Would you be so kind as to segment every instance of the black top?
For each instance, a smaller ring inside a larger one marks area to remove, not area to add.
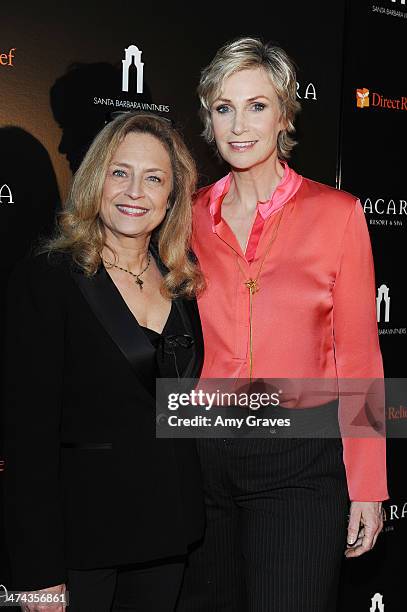
[[[194,341],[191,335],[186,330],[178,310],[172,301],[171,309],[163,330],[161,334],[149,328],[140,325],[140,327],[156,350],[156,376],[163,378],[179,378],[189,362]]]
[[[150,389],[155,378],[160,349],[156,350],[130,311],[104,267],[92,277],[87,277],[73,263],[70,257],[41,255],[18,265],[9,286],[5,370],[4,450],[5,466],[4,476],[6,536],[11,568],[10,590],[35,590],[66,582],[66,568],[84,569],[134,563],[185,554],[189,544],[203,536],[204,512],[199,462],[194,440],[156,439],[155,399]],[[197,306],[194,300],[174,299],[164,337],[191,335],[193,342],[189,349],[175,349],[180,377],[199,377],[203,359],[203,342]],[[165,352],[163,372],[174,374],[174,366]],[[160,269],[165,273],[157,254],[152,252]]]

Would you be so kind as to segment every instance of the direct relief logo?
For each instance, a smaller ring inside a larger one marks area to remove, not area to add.
[[[1,52],[0,50],[0,66],[7,66],[14,67],[13,60],[15,58],[15,54],[16,48],[12,48],[7,52]]]
[[[398,98],[387,98],[383,94],[376,92],[371,92],[366,88],[358,88],[356,91],[356,100],[358,108],[368,108],[366,107],[402,111],[407,111],[407,96],[402,96]]]
[[[360,88],[362,89],[356,89],[356,97],[357,107],[360,108],[364,108],[369,107],[369,90],[365,88]]]

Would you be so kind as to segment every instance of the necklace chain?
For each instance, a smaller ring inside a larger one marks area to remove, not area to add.
[[[264,255],[261,261],[256,275],[254,279],[250,277],[250,278],[244,281],[244,284],[247,288],[249,292],[249,380],[251,381],[252,377],[253,363],[253,333],[252,322],[253,300],[254,294],[260,290],[258,282],[263,265],[277,236],[280,223],[287,204],[285,204],[282,209],[274,226],[274,229],[269,244],[268,244]],[[238,255],[237,260],[238,266],[244,278],[246,278],[246,274],[242,267]]]
[[[140,279],[140,277],[148,268],[150,264],[151,258],[151,254],[152,253],[148,252],[148,259],[147,264],[143,270],[139,273],[137,274],[130,271],[113,263],[107,261],[103,258],[102,258],[104,263],[112,267],[114,267],[129,274],[135,278],[135,282],[139,287],[141,291],[143,288],[144,281]]]

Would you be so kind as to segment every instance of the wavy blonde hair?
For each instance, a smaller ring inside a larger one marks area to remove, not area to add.
[[[112,158],[118,146],[129,133],[149,134],[162,143],[170,157],[173,174],[173,183],[169,201],[170,207],[163,222],[154,230],[152,238],[158,245],[158,251],[161,259],[169,271],[163,278],[162,293],[167,297],[171,298],[180,296],[192,298],[204,288],[204,281],[201,271],[189,253],[192,222],[192,195],[196,189],[197,173],[194,161],[182,137],[169,121],[159,116],[148,113],[123,113],[105,126],[95,138],[74,177],[71,189],[65,207],[59,216],[57,235],[41,250],[50,252],[61,251],[70,253],[75,263],[88,275],[95,274],[101,263],[101,253],[106,241],[105,228],[99,215],[105,178]]]
[[[288,159],[292,149],[297,143],[291,135],[295,132],[294,121],[296,115],[300,109],[300,104],[297,100],[296,70],[293,62],[282,48],[270,43],[264,44],[259,38],[241,37],[233,41],[229,42],[219,49],[209,65],[202,70],[198,91],[201,104],[200,115],[204,125],[203,136],[208,143],[214,142],[214,135],[212,126],[211,107],[213,103],[220,95],[225,79],[235,73],[246,69],[263,68],[268,75],[275,89],[279,103],[282,116],[288,126],[279,133],[277,143],[278,156],[282,159]]]

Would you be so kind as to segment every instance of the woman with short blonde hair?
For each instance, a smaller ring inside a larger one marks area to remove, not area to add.
[[[294,64],[285,51],[279,47],[271,44],[263,44],[259,39],[247,37],[238,39],[219,49],[212,61],[207,67],[202,70],[200,82],[198,88],[198,94],[201,104],[200,113],[204,126],[203,136],[209,144],[215,142],[212,123],[211,108],[214,101],[219,96],[225,80],[234,73],[249,69],[261,68],[266,72],[272,83],[277,96],[281,112],[286,122],[286,126],[281,131],[278,136],[277,145],[279,159],[288,159],[292,150],[296,143],[292,136],[295,131],[294,123],[295,117],[300,109],[300,104],[297,99],[297,91],[296,72]]]
[[[208,284],[198,301],[204,334],[205,356],[202,378],[236,381],[242,389],[255,389],[256,380],[263,391],[279,389],[281,407],[261,415],[290,421],[287,436],[278,427],[246,427],[243,439],[212,439],[198,440],[207,504],[207,528],[203,544],[191,555],[178,612],[207,612],[217,610],[236,612],[331,612],[336,609],[338,581],[342,557],[357,557],[373,547],[382,528],[381,501],[387,498],[384,426],[384,400],[366,437],[352,437],[344,424],[351,415],[363,415],[369,396],[361,394],[333,399],[346,379],[382,379],[383,371],[376,322],[374,269],[369,236],[362,206],[356,197],[298,175],[286,162],[293,145],[294,119],[299,107],[296,97],[296,78],[293,63],[280,47],[246,36],[224,45],[202,73],[198,90],[206,140],[215,143],[219,156],[231,166],[229,174],[197,192],[193,212],[193,247]],[[313,395],[306,394],[306,381],[312,382]],[[323,396],[327,385],[334,393]]]

